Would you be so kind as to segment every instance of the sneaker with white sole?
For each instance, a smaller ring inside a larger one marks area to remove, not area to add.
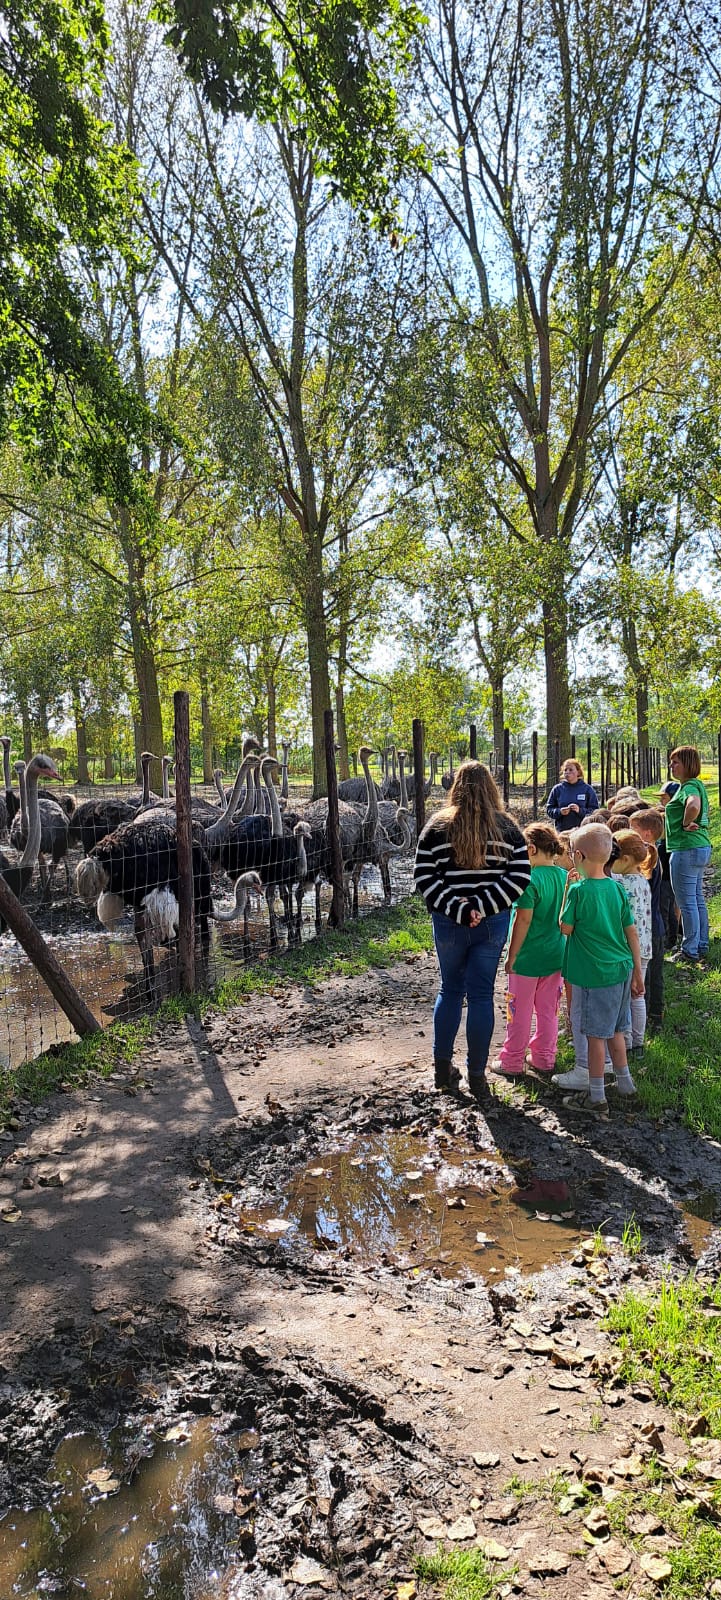
[[[524,1074],[524,1069],[508,1069],[500,1059],[495,1059],[490,1065],[489,1071],[495,1075],[497,1075],[508,1078],[521,1078]]]
[[[583,1115],[600,1120],[609,1120],[609,1108],[606,1100],[592,1100],[590,1093],[580,1095],[571,1095],[564,1097],[563,1102],[564,1106]]]
[[[564,1090],[573,1090],[578,1092],[589,1091],[589,1077],[588,1070],[577,1066],[567,1072],[553,1074],[550,1081],[556,1086]],[[604,1067],[604,1076],[607,1081],[613,1081],[613,1069],[610,1064]]]

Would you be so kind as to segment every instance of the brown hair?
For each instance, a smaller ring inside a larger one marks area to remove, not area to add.
[[[620,856],[626,856],[640,865],[645,862],[649,853],[649,847],[634,830],[627,828],[623,830],[615,830],[615,837]]]
[[[664,818],[659,810],[652,808],[637,810],[631,816],[631,824],[641,828],[652,835],[654,840],[658,840],[664,835],[665,829]]]
[[[533,845],[535,849],[551,856],[563,856],[566,852],[566,841],[560,837],[553,825],[537,821],[524,828],[523,832],[527,845]]]
[[[568,763],[573,763],[576,767],[579,773],[581,781],[585,776],[583,766],[576,756],[569,755],[561,764],[560,770],[562,773],[564,768]]]
[[[701,770],[701,760],[699,752],[696,747],[689,745],[678,747],[671,752],[671,759],[676,758],[682,763],[686,779],[699,778]]]
[[[632,811],[627,811],[623,808],[613,809],[608,820],[608,826],[613,834],[617,834],[621,831],[628,831]]]
[[[435,814],[434,822],[446,827],[457,865],[461,868],[477,868],[485,866],[488,842],[502,837],[497,815],[504,810],[499,792],[490,770],[482,762],[467,760],[458,767],[449,794],[447,804]]]
[[[611,813],[610,808],[602,807],[586,816],[580,826],[587,824],[596,822],[607,823]]]

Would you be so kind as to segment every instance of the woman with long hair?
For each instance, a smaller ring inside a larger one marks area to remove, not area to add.
[[[435,1087],[456,1092],[461,1075],[453,1066],[454,1043],[460,1026],[464,997],[467,1002],[467,1067],[470,1092],[481,1101],[487,1092],[485,1075],[494,1023],[494,985],[500,957],[507,937],[511,908],[530,882],[531,868],[523,834],[504,810],[495,782],[488,768],[478,761],[466,761],[458,768],[445,806],[433,815],[418,839],[414,878],[432,916],[435,947],[441,974],[441,985],[434,1009],[434,1053]]]

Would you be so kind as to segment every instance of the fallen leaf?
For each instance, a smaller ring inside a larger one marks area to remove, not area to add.
[[[604,1544],[598,1546],[597,1551],[600,1561],[611,1576],[616,1577],[627,1571],[631,1563],[631,1554],[615,1539],[610,1539]]]
[[[330,1572],[316,1561],[310,1558],[301,1556],[294,1563],[291,1569],[285,1573],[284,1577],[302,1586],[316,1584],[323,1588],[330,1588],[332,1580]]]
[[[570,1564],[571,1558],[568,1554],[549,1547],[529,1559],[529,1570],[532,1574],[541,1576],[560,1574],[566,1571]]]
[[[529,1338],[533,1333],[533,1325],[528,1321],[521,1319],[516,1319],[510,1322],[511,1329],[522,1338]]]
[[[496,1502],[492,1502],[485,1507],[485,1520],[494,1523],[507,1523],[515,1517],[518,1509],[517,1502],[510,1497]]]
[[[108,1468],[98,1468],[88,1474],[85,1486],[94,1489],[99,1495],[109,1496],[118,1492],[120,1488],[120,1482]]]
[[[546,1458],[554,1458],[558,1456],[558,1450],[556,1447],[548,1445],[541,1445],[541,1454]]]
[[[500,1454],[491,1451],[474,1453],[472,1458],[475,1465],[480,1468],[485,1469],[494,1468],[500,1464]]]
[[[469,1515],[461,1515],[448,1527],[447,1534],[447,1538],[454,1542],[462,1542],[475,1537],[477,1531],[473,1518]]]
[[[447,1209],[464,1209],[466,1206],[466,1201],[462,1196],[452,1195],[447,1200]]]
[[[484,1247],[495,1243],[496,1242],[493,1237],[482,1231],[478,1231],[476,1234],[476,1243]]]
[[[584,1520],[584,1528],[596,1539],[606,1539],[610,1534],[610,1527],[606,1510],[599,1506],[594,1508]]]
[[[573,1391],[581,1391],[585,1386],[584,1380],[575,1377],[568,1373],[560,1372],[549,1379],[549,1388],[556,1390]]]
[[[429,1539],[443,1539],[446,1535],[446,1523],[435,1517],[418,1517],[418,1526],[422,1534]]]
[[[663,1525],[659,1518],[652,1513],[632,1515],[629,1519],[629,1526],[634,1534],[644,1537],[663,1531]]]
[[[256,1449],[260,1444],[260,1435],[258,1431],[254,1429],[243,1430],[238,1436],[237,1443],[238,1451],[245,1452]]]
[[[510,1552],[509,1548],[497,1541],[492,1539],[479,1539],[477,1542],[479,1548],[487,1559],[493,1561],[501,1561],[505,1560],[510,1556]]]
[[[396,1600],[416,1600],[417,1592],[417,1587],[413,1581],[400,1583],[396,1587]]]
[[[662,1583],[672,1576],[672,1566],[666,1557],[644,1552],[640,1557],[639,1563],[641,1568],[654,1583]]]
[[[610,1469],[617,1477],[639,1477],[643,1475],[645,1470],[645,1463],[642,1457],[634,1454],[627,1457],[618,1458],[610,1463]]]
[[[511,1451],[513,1458],[517,1463],[522,1464],[538,1462],[538,1455],[531,1451],[520,1449]]]
[[[8,1224],[15,1224],[20,1220],[22,1213],[20,1209],[14,1207],[6,1210],[1,1213],[2,1221]]]
[[[190,1436],[190,1427],[188,1423],[181,1423],[171,1427],[163,1436],[165,1442],[185,1442],[189,1440]]]
[[[289,1221],[279,1218],[274,1218],[267,1221],[263,1224],[265,1231],[274,1234],[281,1234],[288,1230],[292,1225]]]

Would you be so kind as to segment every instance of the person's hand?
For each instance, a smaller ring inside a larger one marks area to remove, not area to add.
[[[567,871],[567,882],[572,883],[580,881],[580,875],[578,870],[574,865]]]
[[[691,821],[693,822],[683,824],[684,831],[698,831],[699,825],[697,821]]]
[[[568,806],[560,808],[560,815],[568,815],[571,808]]]
[[[566,809],[570,812],[574,812],[580,815],[580,807],[575,803],[573,803]]]
[[[476,909],[472,909],[470,915],[470,924],[471,928],[477,927],[482,920],[481,912]]]
[[[634,968],[631,981],[631,994],[633,998],[641,998],[645,992],[645,987],[642,973],[640,969]]]
[[[515,960],[515,956],[512,958],[509,954],[504,965],[504,972],[508,975],[512,975]]]

